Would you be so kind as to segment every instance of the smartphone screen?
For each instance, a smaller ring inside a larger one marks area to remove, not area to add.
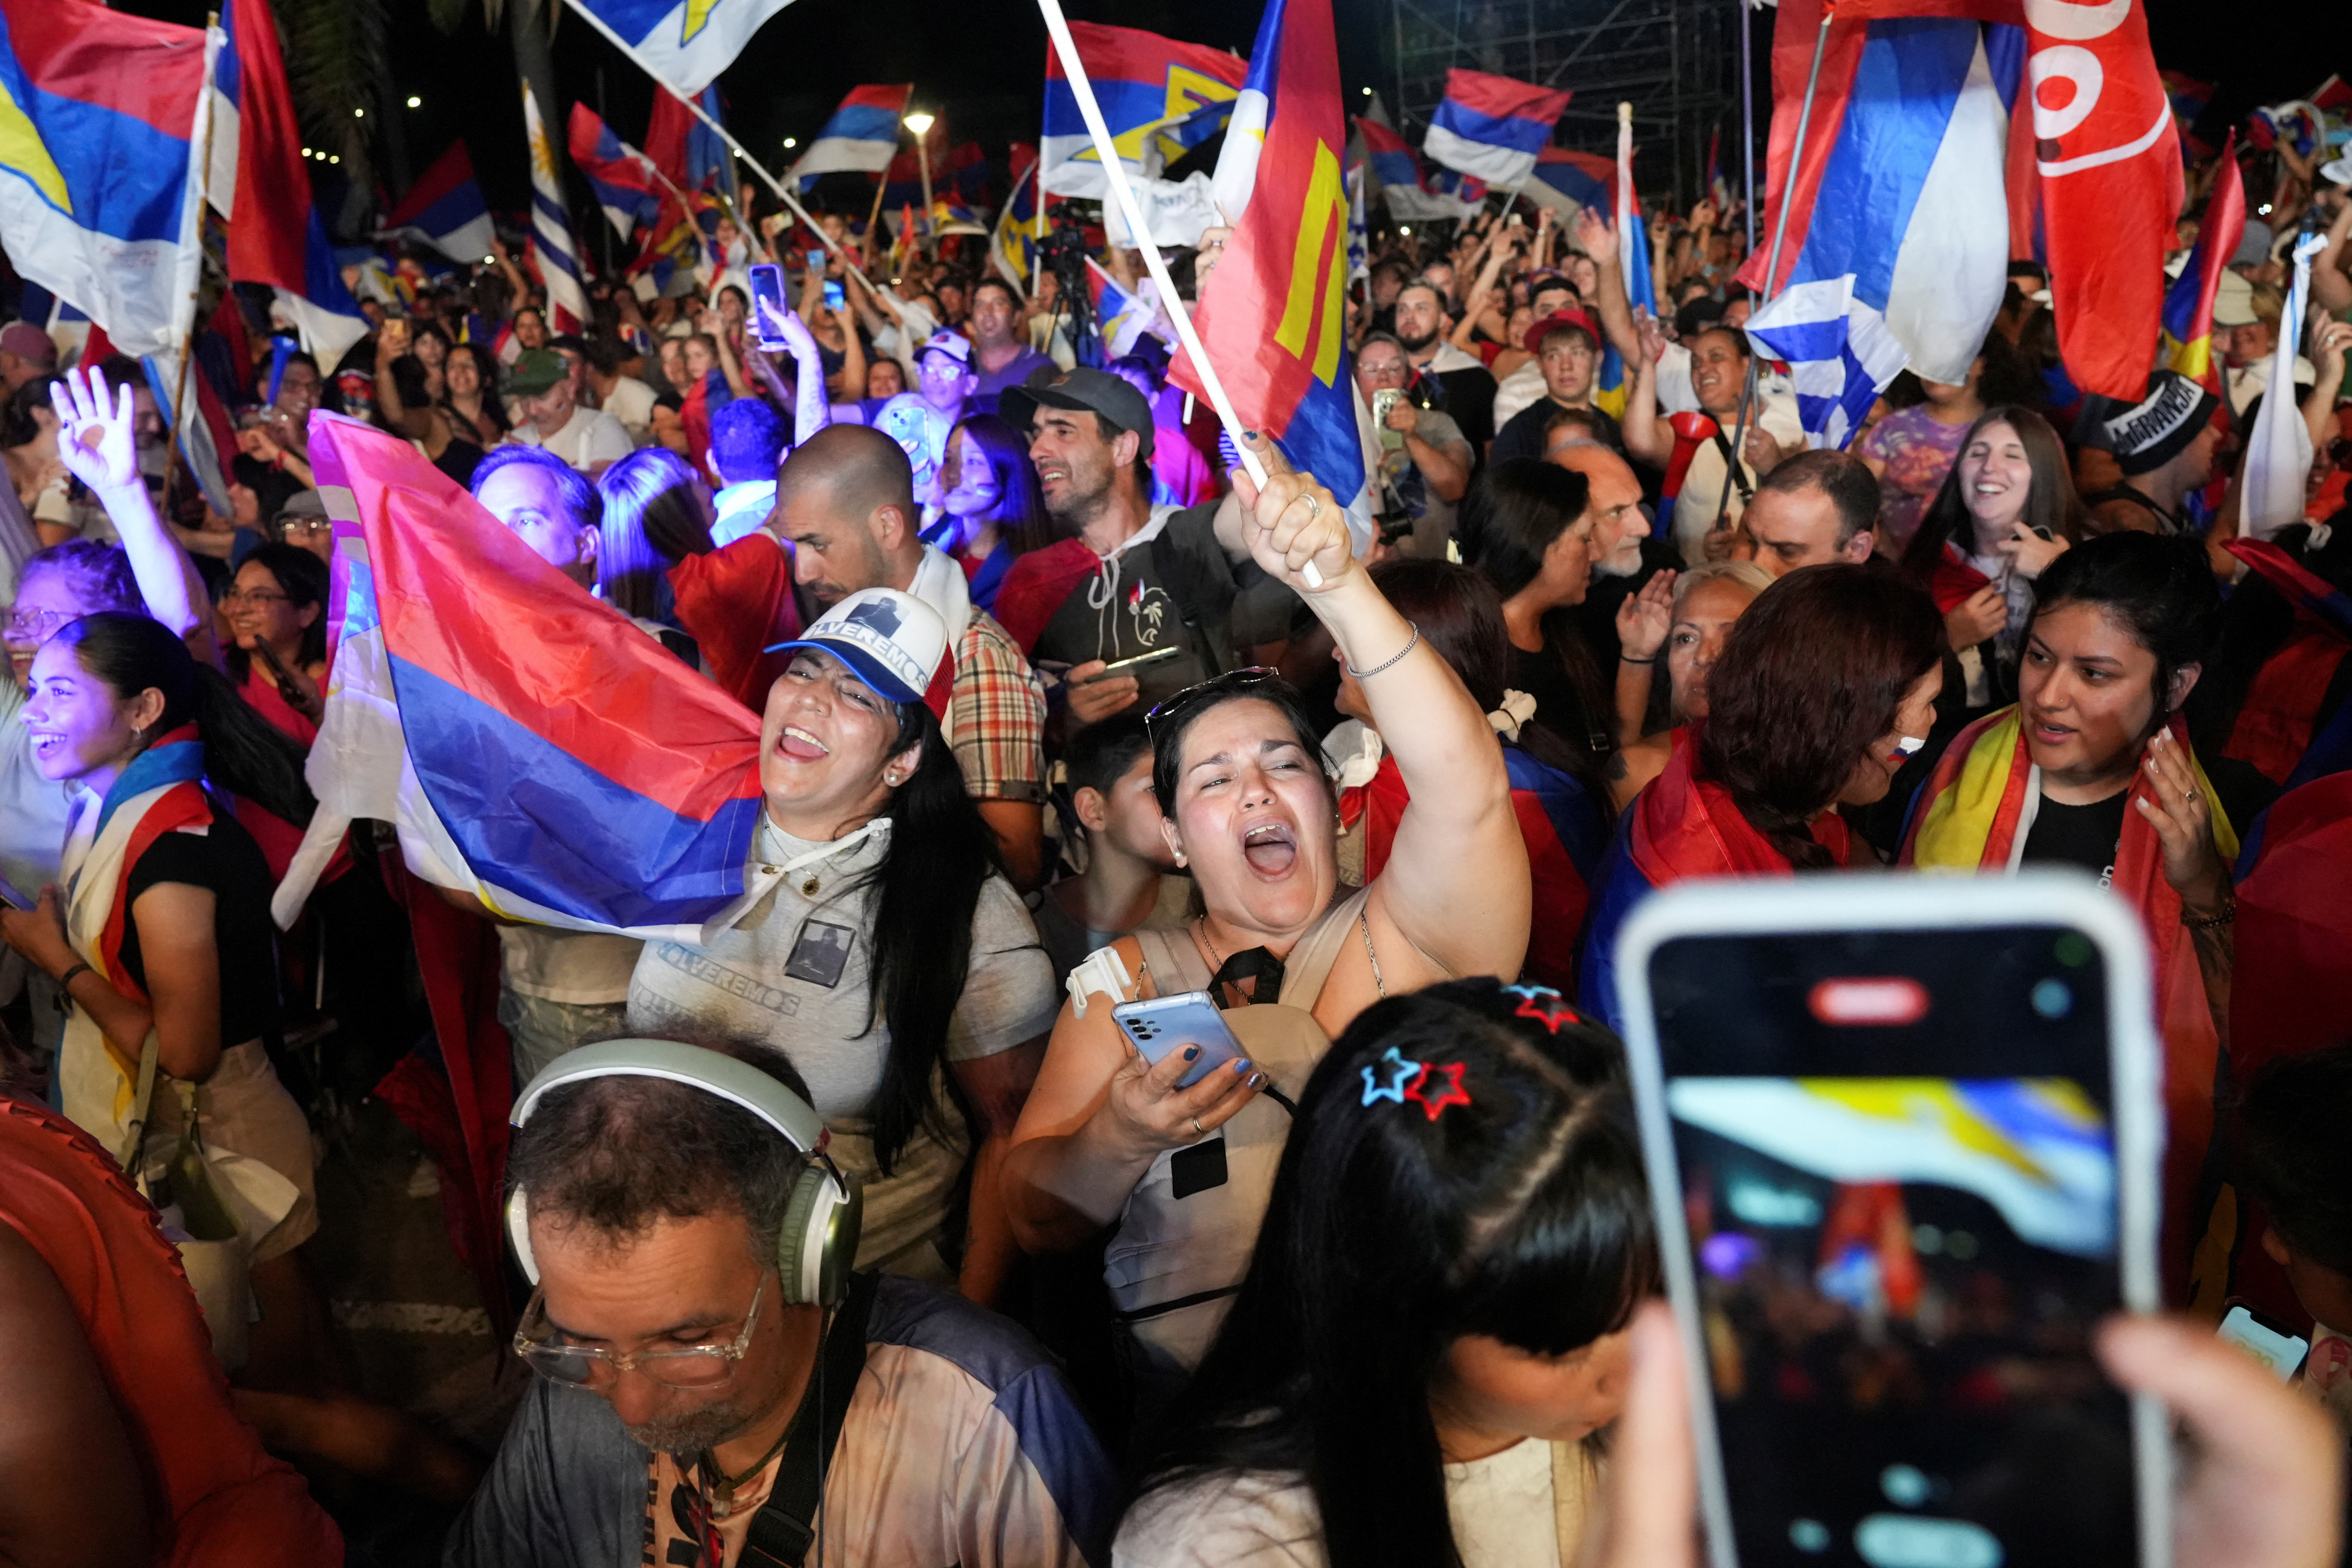
[[[757,342],[762,349],[774,350],[786,346],[783,337],[768,321],[768,309],[781,316],[788,308],[784,299],[784,283],[782,268],[773,263],[757,263],[749,268],[749,278],[753,300],[752,325]]]
[[[2231,1304],[2218,1330],[2219,1336],[2241,1347],[2264,1363],[2283,1382],[2291,1381],[2309,1352],[2309,1342],[2287,1326],[2259,1314],[2242,1303]]]
[[[1725,1498],[1738,1564],[1870,1564],[1870,1568],[2129,1564],[2138,1562],[2132,1408],[2094,1361],[2094,1331],[2125,1303],[2107,968],[2098,943],[2063,924],[1695,935],[1664,939],[1647,957],[1664,1105],[1686,1236],[1683,1270],[1703,1329]]]
[[[845,309],[845,296],[844,284],[836,280],[826,280],[823,286],[823,296],[825,308],[829,310],[837,312]]]

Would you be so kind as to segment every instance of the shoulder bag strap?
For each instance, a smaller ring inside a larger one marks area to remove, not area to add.
[[[751,1522],[739,1568],[801,1568],[817,1537],[813,1522],[820,1516],[822,1478],[827,1473],[866,1363],[867,1324],[877,1288],[877,1275],[853,1272],[849,1291],[823,1342],[816,1373],[787,1435],[781,1469],[768,1499]]]
[[[142,1045],[138,1075],[133,1092],[131,1121],[127,1123],[123,1146],[117,1152],[117,1162],[143,1196],[148,1194],[142,1154],[146,1126],[151,1117],[152,1099],[159,1067],[160,1039],[157,1031],[151,1027]]]

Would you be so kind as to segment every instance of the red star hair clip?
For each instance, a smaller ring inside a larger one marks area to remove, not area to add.
[[[1556,1035],[1562,1024],[1580,1024],[1583,1021],[1559,993],[1548,987],[1518,984],[1502,987],[1505,992],[1517,994],[1522,998],[1513,1016],[1544,1023],[1550,1032]]]
[[[1470,1105],[1473,1101],[1461,1084],[1465,1064],[1457,1062],[1449,1064],[1426,1064],[1404,1092],[1405,1098],[1418,1101],[1423,1108],[1429,1121],[1434,1121],[1447,1106],[1454,1104]],[[1433,1095],[1433,1080],[1443,1078],[1444,1082],[1435,1085]]]

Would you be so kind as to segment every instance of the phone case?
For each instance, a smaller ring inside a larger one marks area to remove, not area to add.
[[[1187,1089],[1200,1082],[1209,1072],[1245,1054],[1207,992],[1192,992],[1122,1004],[1113,1008],[1112,1019],[1148,1060],[1157,1064],[1171,1050],[1189,1045],[1201,1047],[1201,1057],[1177,1085]]]
[[[1626,1026],[1625,1042],[1663,1266],[1685,1352],[1710,1568],[1738,1568],[1732,1517],[1717,1426],[1679,1169],[1666,1108],[1662,1058],[1649,983],[1650,956],[1664,942],[1685,936],[2067,926],[2092,939],[2101,952],[2112,998],[2147,996],[2152,986],[2146,938],[2131,910],[2084,876],[2030,872],[2004,878],[1958,879],[1897,873],[1867,879],[1687,880],[1648,900],[1629,918],[1617,941],[1616,971]],[[2147,1008],[2112,1008],[2108,1033],[2117,1184],[2118,1268],[2124,1305],[2136,1313],[2161,1309],[2157,1261],[2163,1124],[2159,1075],[2162,1050]],[[2134,1395],[2131,1409],[2141,1568],[2171,1568],[2171,1442],[2168,1415],[2153,1397]]]

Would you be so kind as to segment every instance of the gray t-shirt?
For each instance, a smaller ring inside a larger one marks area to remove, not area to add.
[[[746,885],[772,884],[707,946],[648,941],[629,987],[629,1023],[633,1029],[660,1031],[686,1026],[766,1043],[786,1057],[809,1085],[813,1106],[834,1132],[833,1152],[843,1168],[866,1181],[859,1267],[886,1267],[898,1260],[929,1272],[916,1254],[937,1235],[965,1148],[921,1129],[898,1154],[891,1176],[881,1178],[870,1142],[871,1117],[891,1042],[870,987],[871,922],[890,836],[887,821],[867,837],[825,856],[827,846],[786,836],[763,819],[748,870]],[[1003,879],[992,876],[982,887],[973,912],[971,954],[963,987],[939,1053],[944,1062],[963,1061],[997,1054],[1048,1033],[1057,1012],[1056,979],[1022,901]]]

